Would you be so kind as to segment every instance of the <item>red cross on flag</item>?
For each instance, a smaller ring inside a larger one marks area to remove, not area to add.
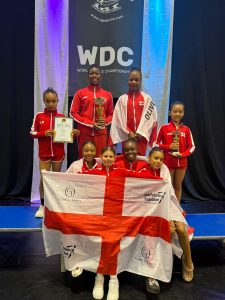
[[[167,282],[171,280],[172,266],[172,250],[170,238],[169,221],[170,189],[167,181],[135,178],[109,177],[96,175],[55,173],[44,171],[43,176],[45,195],[45,215],[43,227],[45,249],[47,256],[64,253],[66,269],[71,270],[78,267],[97,273],[114,275],[123,271],[127,271],[145,276],[152,277]]]

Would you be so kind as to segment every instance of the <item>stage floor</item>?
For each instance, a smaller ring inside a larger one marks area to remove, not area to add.
[[[42,225],[42,219],[33,217],[38,207],[28,206],[0,206],[0,232],[12,232],[35,231],[41,231]],[[198,213],[199,214],[187,214],[186,219],[187,217],[188,224],[195,229],[193,239],[225,239],[225,213],[206,213],[202,214]]]
[[[24,300],[38,299],[47,300],[51,299],[58,300],[64,299],[71,300],[86,300],[93,299],[91,294],[94,282],[94,274],[89,272],[84,272],[83,275],[77,278],[72,278],[69,272],[63,273],[60,272],[60,256],[45,257],[41,228],[42,224],[42,219],[35,219],[34,214],[39,206],[33,206],[0,206],[0,226],[1,230],[0,237],[0,300],[13,300],[17,299]],[[181,279],[181,265],[180,260],[175,259],[172,280],[170,284],[160,283],[162,293],[158,296],[148,295],[145,291],[145,279],[141,276],[124,272],[125,273],[119,274],[120,288],[120,300],[148,300],[155,299],[166,300],[225,299],[225,286],[224,282],[225,274],[225,248],[221,241],[212,239],[208,240],[195,240],[191,242],[192,254],[195,267],[195,277],[193,282],[188,284]],[[223,223],[220,223],[222,217],[224,223],[225,213],[215,213],[213,214],[188,214],[188,219],[192,226],[196,228],[196,234],[200,237],[204,235],[206,229],[208,238],[213,230],[211,237],[218,236],[217,227],[225,227]],[[107,291],[108,277],[105,282],[105,291]],[[216,217],[218,224],[214,223],[213,217]]]
[[[0,231],[8,232],[29,231],[41,231],[42,229],[42,218],[35,218],[34,215],[38,208],[37,206],[0,206]]]
[[[84,272],[81,277],[76,278],[72,278],[69,272],[65,273],[60,273],[60,258],[58,255],[50,257],[45,256],[42,236],[41,232],[12,232],[14,233],[0,232],[0,300],[13,300],[17,299],[22,300],[63,300],[89,300],[93,299],[91,294],[94,283],[94,273]],[[219,240],[203,240],[199,241],[192,241],[191,244],[193,261],[195,266],[195,277],[192,283],[185,283],[181,278],[181,261],[175,258],[172,280],[170,284],[160,283],[162,293],[158,296],[148,295],[145,291],[145,278],[137,275],[126,272],[119,274],[120,288],[120,300],[150,300],[154,299],[161,300],[220,300],[225,299],[225,286],[224,282],[225,274],[225,249]],[[105,285],[105,292],[107,292],[108,277],[106,278]]]

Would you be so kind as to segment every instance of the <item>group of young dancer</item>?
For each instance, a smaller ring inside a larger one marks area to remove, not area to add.
[[[66,172],[71,173],[82,173],[98,175],[147,178],[156,179],[165,179],[169,181],[171,189],[170,222],[171,239],[174,251],[182,260],[182,279],[187,282],[192,282],[194,268],[191,256],[188,227],[179,203],[181,199],[182,189],[182,182],[184,178],[187,166],[187,157],[193,153],[195,147],[190,129],[181,122],[184,115],[184,104],[180,102],[171,103],[169,112],[170,122],[161,127],[157,137],[157,110],[150,96],[141,91],[142,74],[140,70],[135,68],[130,71],[128,79],[129,92],[119,97],[114,110],[112,94],[106,91],[100,87],[101,71],[98,66],[92,65],[88,71],[90,85],[75,94],[71,106],[70,113],[77,124],[77,129],[73,130],[73,135],[77,137],[78,143],[79,160],[73,162]],[[64,116],[57,112],[58,97],[57,92],[50,88],[43,93],[43,100],[46,107],[44,112],[36,114],[31,130],[31,137],[38,138],[39,148],[40,171],[44,169],[59,172],[64,158],[64,143],[53,143],[54,127],[54,116]],[[102,299],[104,295],[104,274],[96,274],[93,292],[93,299]],[[119,300],[119,284],[117,276],[110,276],[107,300]],[[160,292],[159,282],[154,278],[146,278],[146,288],[148,292],[155,294]],[[41,205],[35,216],[42,217],[44,204],[43,185],[41,179],[40,190]],[[116,156],[115,144],[122,142],[122,155]],[[82,269],[78,267],[72,271],[72,276],[77,277],[82,273]],[[177,241],[182,250],[177,252],[176,243]],[[148,157],[145,157],[147,148],[151,149]],[[112,125],[108,139],[108,125]]]

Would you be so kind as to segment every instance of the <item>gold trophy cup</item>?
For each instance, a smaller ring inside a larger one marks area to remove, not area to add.
[[[105,102],[106,101],[105,98],[101,97],[97,98],[94,99],[95,107],[95,117],[97,118],[95,118],[98,123],[99,118],[102,118],[103,117],[104,107],[103,105]],[[99,126],[100,129],[104,129],[106,127],[104,126]]]
[[[172,132],[173,140],[173,142],[179,142],[180,136],[181,134],[179,130],[177,128],[176,130]],[[173,153],[179,153],[179,149],[175,150],[172,150]]]

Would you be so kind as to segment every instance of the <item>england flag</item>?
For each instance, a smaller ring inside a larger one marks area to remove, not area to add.
[[[81,174],[68,174],[42,171],[45,195],[45,215],[43,225],[43,232],[46,255],[64,254],[65,264],[66,269],[71,271],[77,267],[96,273],[113,275],[126,271],[168,282],[171,278],[172,268],[172,249],[170,237],[169,219],[170,195],[169,183],[165,180],[155,180],[136,178],[109,177],[105,176]]]

